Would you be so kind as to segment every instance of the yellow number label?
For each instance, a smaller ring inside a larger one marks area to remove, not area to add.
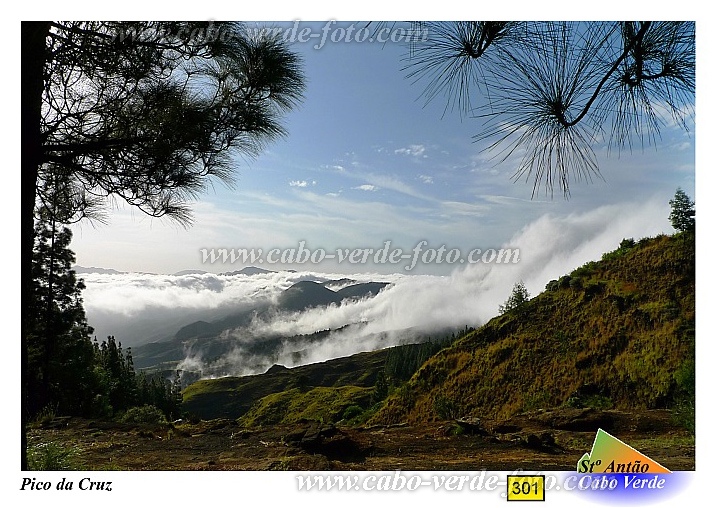
[[[545,501],[545,479],[544,475],[536,476],[509,475],[507,478],[507,501]]]

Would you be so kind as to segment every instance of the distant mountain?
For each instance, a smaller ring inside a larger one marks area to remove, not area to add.
[[[331,305],[332,303],[337,304],[341,302],[341,298],[337,293],[314,281],[300,281],[283,292],[278,299],[278,306],[281,310],[295,312],[303,311],[314,307]]]
[[[259,302],[252,307],[243,309],[214,320],[201,319],[181,327],[170,340],[149,343],[133,348],[133,359],[137,368],[149,368],[167,362],[177,362],[185,358],[189,350],[204,357],[217,358],[230,352],[234,345],[226,336],[226,330],[245,330],[255,318],[261,319],[270,313],[281,312],[301,312],[311,308],[327,306],[333,304],[338,305],[344,301],[376,296],[389,283],[381,282],[370,282],[349,285],[338,291],[329,290],[324,284],[312,281],[300,281],[281,293],[275,305],[270,305],[269,301]],[[314,334],[307,336],[285,337],[274,335],[262,337],[252,337],[251,353],[260,357],[276,354],[284,340],[288,339],[292,342],[321,340],[328,334],[330,330],[317,330]],[[339,285],[343,285],[351,279],[343,279]]]
[[[201,320],[182,327],[175,335],[175,340],[183,340],[195,337],[199,337],[210,336],[214,334],[218,331],[217,326]]]
[[[311,281],[301,281],[290,287],[281,294],[278,301],[278,309],[285,311],[303,311],[315,307],[326,306],[332,304],[338,304],[347,299],[358,299],[375,296],[389,283],[379,282],[360,283],[348,286],[338,291],[334,291],[326,287],[326,283],[319,283]]]
[[[172,274],[172,275],[176,276],[191,275],[196,274],[201,275],[209,273],[209,272],[201,270],[193,270],[189,269],[191,270],[182,270]]]
[[[236,328],[250,324],[252,317],[265,311],[267,307],[265,303],[254,308],[237,312],[228,315],[222,319],[211,322],[201,321],[197,321],[182,327],[174,336],[174,340],[179,341],[194,338],[205,338],[215,336],[219,334],[223,331]]]
[[[373,297],[389,283],[374,282],[355,284],[336,291],[328,290],[323,284],[312,281],[300,281],[286,290],[280,295],[276,306],[270,307],[268,303],[264,302],[252,308],[230,314],[222,319],[209,322],[204,320],[199,320],[182,327],[174,336],[174,340],[179,341],[195,338],[205,338],[215,336],[223,331],[249,325],[253,317],[262,315],[270,310],[286,312],[300,312],[311,308],[336,304],[348,299],[360,299],[366,297]]]
[[[94,267],[84,267],[76,265],[71,268],[78,274],[87,274],[91,273],[104,274],[120,274],[127,273],[111,269],[102,268]]]
[[[388,285],[388,283],[382,282],[370,282],[366,283],[361,283],[347,286],[342,289],[337,291],[336,293],[341,296],[342,300],[349,298],[352,299],[359,299],[376,296],[382,289]]]
[[[227,276],[244,275],[250,276],[260,274],[273,273],[277,273],[273,271],[251,266],[249,266],[237,271],[220,273],[219,275]]]
[[[354,284],[358,281],[352,279],[346,278],[331,280],[320,283],[328,288],[332,289],[338,287],[343,287],[349,285]]]

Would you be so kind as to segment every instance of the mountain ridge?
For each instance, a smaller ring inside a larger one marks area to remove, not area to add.
[[[559,406],[612,408],[621,410],[668,408],[691,411],[695,396],[695,241],[692,234],[680,233],[636,242],[625,240],[617,250],[603,255],[602,260],[588,262],[567,275],[547,284],[546,290],[519,307],[495,318],[429,359],[401,390],[389,397],[372,421],[383,424],[434,420],[449,417],[508,417],[526,411]]]
[[[179,362],[187,356],[189,350],[201,356],[217,357],[230,351],[232,344],[221,336],[228,331],[246,328],[256,319],[260,319],[273,313],[285,313],[302,312],[312,308],[340,304],[344,301],[376,296],[389,283],[381,282],[355,283],[335,291],[327,287],[328,283],[339,282],[341,286],[346,279],[339,281],[326,281],[321,283],[313,281],[301,281],[294,284],[281,293],[276,304],[265,301],[258,302],[255,306],[232,313],[226,314],[223,318],[210,321],[201,319],[180,327],[174,335],[163,340],[143,344],[133,348],[133,360],[138,368],[147,369],[169,362]],[[251,351],[262,355],[281,346],[281,342],[288,337],[262,337],[260,341],[252,340]]]

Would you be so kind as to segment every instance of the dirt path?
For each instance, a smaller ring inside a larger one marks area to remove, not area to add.
[[[311,422],[246,430],[230,420],[203,421],[196,424],[180,423],[170,426],[142,426],[76,419],[71,419],[32,429],[29,435],[30,443],[55,442],[78,450],[76,459],[88,470],[443,470],[491,470],[564,471],[575,470],[578,459],[591,449],[597,425],[672,470],[695,470],[695,445],[692,435],[673,424],[667,411],[647,411],[630,413],[583,411],[539,412],[516,417],[506,422],[440,422],[411,426],[357,428],[322,426]]]

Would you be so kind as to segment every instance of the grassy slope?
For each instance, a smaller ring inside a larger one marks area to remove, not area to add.
[[[256,403],[265,396],[287,392],[296,393],[291,390],[296,388],[302,391],[310,387],[334,387],[351,386],[365,388],[372,387],[375,383],[378,372],[384,369],[384,364],[389,350],[371,351],[349,357],[336,359],[289,369],[274,367],[264,374],[241,377],[230,377],[198,381],[185,389],[183,393],[183,411],[200,416],[205,419],[223,417],[236,418],[242,416]],[[353,400],[348,400],[347,405],[351,404]]]
[[[690,397],[694,364],[695,266],[694,245],[691,237],[676,235],[643,240],[633,247],[605,255],[602,261],[590,262],[547,287],[552,287],[515,310],[494,319],[428,360],[407,384],[393,394],[372,421],[376,423],[414,422],[465,415],[502,417],[537,408],[596,402],[618,409],[672,407],[679,398]]]
[[[335,422],[340,420],[346,408],[353,405],[360,406],[367,406],[370,400],[374,389],[349,385],[337,387],[317,387],[307,391],[303,391],[297,388],[269,395],[263,398],[238,420],[244,426],[253,426],[277,424],[294,423],[305,420],[327,422]]]

